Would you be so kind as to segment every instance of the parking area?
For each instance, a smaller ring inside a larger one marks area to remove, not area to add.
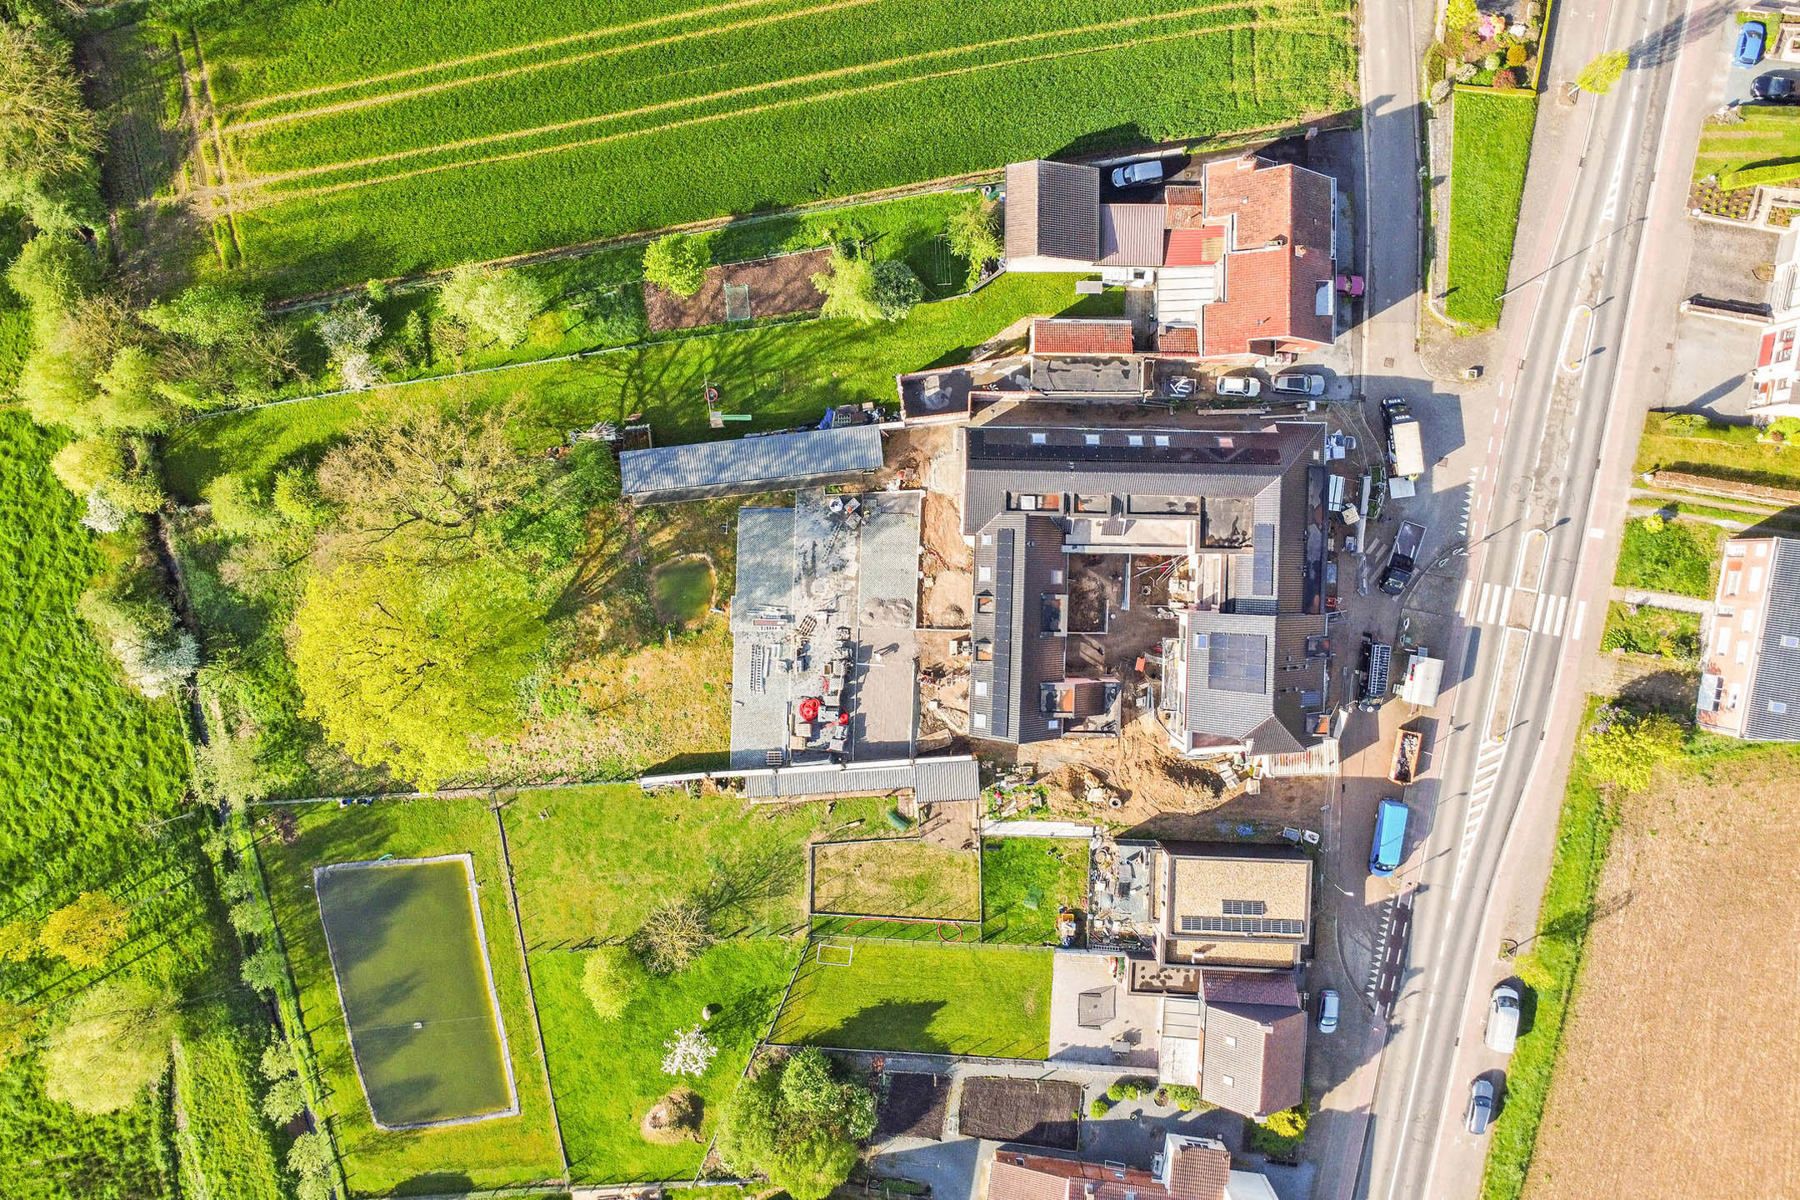
[[[1720,32],[1721,50],[1727,65],[1725,84],[1725,104],[1732,105],[1750,103],[1754,99],[1752,89],[1754,79],[1766,75],[1783,76],[1800,81],[1800,40],[1780,34],[1765,45],[1762,58],[1755,67],[1743,67],[1736,64],[1733,57],[1743,27],[1735,22],[1726,22]]]

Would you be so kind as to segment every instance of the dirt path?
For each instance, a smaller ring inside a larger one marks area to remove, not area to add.
[[[507,79],[515,76],[735,32],[741,30],[868,5],[877,0],[838,0],[824,5],[782,13],[564,56],[390,92],[237,122],[227,126],[231,132],[240,133],[388,104],[459,88]],[[582,37],[596,37],[617,30],[602,30]]]
[[[933,59],[1057,37],[1116,32],[1153,21],[1164,22],[1170,15],[1133,17],[1069,30],[1023,35],[734,88],[505,133],[486,135],[430,146],[257,176],[236,184],[237,193],[263,192],[233,205],[233,212],[309,199],[466,168],[517,161],[822,102],[862,97],[897,88],[1006,68],[1112,52],[1127,46],[1134,47],[1266,27],[1266,23],[1249,22],[1215,26],[1138,37],[1127,43],[1115,41],[913,74],[900,78],[769,101],[762,104],[688,117],[646,128],[621,131],[559,143],[416,168],[368,178],[269,193],[264,190],[276,184],[338,171],[360,169],[436,153],[445,153],[556,133],[789,87],[800,86]],[[1312,31],[1310,22],[1278,25],[1281,30],[1298,34]],[[1208,7],[1171,15],[1202,15],[1216,8]]]

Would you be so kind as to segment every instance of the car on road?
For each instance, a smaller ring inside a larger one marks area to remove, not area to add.
[[[1329,1035],[1337,1030],[1339,1021],[1340,1001],[1338,992],[1332,989],[1323,989],[1319,996],[1319,1005],[1318,1032]]]
[[[1306,372],[1291,372],[1275,376],[1273,383],[1273,390],[1276,394],[1301,396],[1315,398],[1323,396],[1326,385],[1326,378],[1321,374]]]
[[[1792,76],[1772,73],[1758,76],[1751,81],[1750,93],[1753,99],[1760,102],[1778,105],[1791,105],[1800,103],[1800,87]]]
[[[1751,21],[1743,24],[1735,44],[1733,60],[1736,65],[1744,67],[1755,67],[1762,58],[1766,33],[1764,26],[1760,21]]]
[[[1520,993],[1515,986],[1507,982],[1502,982],[1496,986],[1491,994],[1484,1038],[1486,1046],[1497,1052],[1510,1055],[1515,1048],[1520,1019]]]
[[[1495,1092],[1494,1086],[1488,1079],[1478,1077],[1473,1083],[1468,1106],[1465,1117],[1465,1127],[1469,1133],[1479,1136],[1486,1132],[1493,1115]]]
[[[1125,189],[1153,185],[1162,181],[1164,177],[1164,168],[1161,160],[1152,159],[1124,164],[1114,168],[1110,175],[1114,188]]]
[[[1219,377],[1214,387],[1218,395],[1243,398],[1255,398],[1261,394],[1261,382],[1254,377],[1247,375],[1231,375]]]

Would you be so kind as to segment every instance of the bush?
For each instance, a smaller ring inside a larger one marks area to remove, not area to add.
[[[440,309],[472,335],[502,347],[516,346],[526,339],[531,319],[545,306],[545,296],[537,283],[518,271],[501,271],[473,264],[456,267],[439,291],[438,302]]]
[[[1308,1121],[1308,1111],[1304,1102],[1298,1106],[1272,1114],[1263,1122],[1247,1121],[1247,1139],[1253,1150],[1279,1161],[1294,1161],[1304,1142]]]
[[[1583,733],[1579,747],[1591,777],[1601,783],[1610,784],[1627,793],[1640,791],[1648,785],[1657,766],[1680,756],[1685,745],[1686,733],[1682,726],[1667,716],[1656,713],[1641,714],[1617,705],[1607,704],[1598,708],[1587,730]]]
[[[1183,1112],[1191,1112],[1200,1106],[1201,1100],[1198,1088],[1192,1085],[1167,1085],[1166,1090],[1168,1102]]]
[[[122,449],[117,439],[103,436],[94,436],[74,440],[61,447],[51,459],[51,470],[67,490],[76,496],[85,496],[97,489],[102,489],[123,478],[125,471]]]
[[[1112,1105],[1106,1097],[1095,1097],[1089,1104],[1089,1116],[1094,1119],[1104,1118]]]
[[[619,1019],[643,983],[643,967],[624,947],[605,946],[591,953],[584,966],[581,987],[599,1019],[610,1022]]]
[[[947,238],[952,251],[969,263],[968,287],[979,282],[985,264],[1001,257],[1004,251],[994,212],[983,203],[977,203],[953,212],[948,223]]]
[[[290,1076],[274,1082],[264,1096],[262,1102],[262,1112],[270,1123],[278,1127],[285,1126],[301,1114],[306,1108],[305,1088],[297,1077]]]
[[[265,1046],[259,1061],[259,1071],[264,1078],[271,1081],[277,1081],[297,1074],[297,1060],[293,1044],[284,1037],[276,1036]]]
[[[677,233],[672,233],[653,240],[646,248],[644,256],[644,276],[646,280],[682,297],[690,297],[697,293],[704,282],[712,258],[710,242],[704,238]]]
[[[657,975],[669,975],[686,967],[714,942],[706,909],[693,900],[680,900],[663,904],[651,913],[632,940],[632,947],[648,971]]]
[[[1134,1101],[1138,1100],[1142,1094],[1142,1090],[1139,1084],[1133,1080],[1126,1079],[1114,1082],[1107,1090],[1108,1099],[1115,1102]]]
[[[285,968],[279,951],[272,945],[264,945],[243,960],[240,971],[243,981],[258,992],[267,994],[275,992],[279,986]]]
[[[322,1133],[310,1132],[298,1136],[290,1148],[287,1158],[287,1164],[292,1171],[304,1179],[323,1179],[330,1174],[334,1158],[329,1139]]]
[[[1771,186],[1788,183],[1800,178],[1800,159],[1767,160],[1720,172],[1718,185],[1721,190],[1728,191],[1748,188],[1761,185]]]
[[[1521,80],[1518,70],[1508,68],[1499,70],[1495,74],[1492,85],[1497,90],[1515,90],[1520,86]]]
[[[1697,660],[1700,654],[1700,622],[1697,615],[1644,606],[1636,608],[1615,601],[1611,606],[1601,644],[1603,650],[1641,654],[1690,661]]]
[[[903,320],[923,298],[923,287],[916,275],[905,263],[894,260],[881,260],[873,263],[871,298],[881,318],[890,322]]]
[[[1511,67],[1521,67],[1526,64],[1528,55],[1525,45],[1519,44],[1514,44],[1507,49],[1506,56],[1506,66]]]

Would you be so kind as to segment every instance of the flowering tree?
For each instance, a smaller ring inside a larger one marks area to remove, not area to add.
[[[692,1028],[682,1031],[665,1043],[665,1056],[662,1063],[662,1069],[666,1075],[685,1075],[697,1077],[703,1075],[718,1052],[700,1025],[696,1024]]]

